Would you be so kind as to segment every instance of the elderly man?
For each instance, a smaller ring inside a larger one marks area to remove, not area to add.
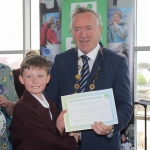
[[[61,96],[67,95],[71,94],[76,93],[100,90],[112,88],[113,90],[116,107],[118,118],[118,124],[110,125],[108,126],[101,122],[93,122],[91,130],[85,130],[81,131],[81,145],[79,145],[79,149],[84,150],[120,150],[121,146],[120,139],[120,131],[127,125],[130,120],[132,113],[133,108],[132,107],[130,88],[129,73],[127,62],[126,58],[117,54],[113,51],[103,47],[102,43],[98,42],[101,36],[102,26],[101,17],[96,13],[92,10],[84,7],[78,7],[72,15],[70,26],[72,35],[77,47],[69,50],[63,53],[56,55],[54,64],[51,71],[51,80],[47,87],[45,91],[45,95],[53,100],[56,104],[59,110],[61,110]],[[85,67],[87,70],[82,71]]]

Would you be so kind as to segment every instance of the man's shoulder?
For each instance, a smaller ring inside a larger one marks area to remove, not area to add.
[[[111,50],[107,48],[103,48],[103,52],[104,56],[106,55],[110,55],[117,58],[125,58],[125,57],[117,53],[113,50]]]
[[[71,55],[73,55],[77,54],[77,53],[74,48],[72,48],[70,49],[65,51],[59,54],[57,54],[57,57],[71,57]]]
[[[118,54],[114,52],[114,51],[104,47],[103,50],[103,55],[105,56],[109,55],[113,56],[117,56]]]
[[[120,62],[126,62],[127,64],[127,58],[124,56],[119,54],[112,50],[105,48],[104,47],[103,52],[105,62],[110,62],[112,64],[117,65],[115,64],[120,64]]]

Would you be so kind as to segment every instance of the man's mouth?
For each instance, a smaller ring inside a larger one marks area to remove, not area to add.
[[[88,42],[88,40],[84,41],[81,41],[82,44],[87,44]]]

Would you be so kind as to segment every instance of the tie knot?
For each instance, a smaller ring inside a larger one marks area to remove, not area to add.
[[[88,61],[90,58],[88,56],[84,55],[81,56],[81,57],[83,61]]]

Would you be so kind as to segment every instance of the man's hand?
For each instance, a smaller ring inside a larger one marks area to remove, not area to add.
[[[69,136],[74,136],[77,143],[78,143],[79,136],[78,132],[71,132],[70,131]]]
[[[97,123],[99,122],[93,122],[95,123],[91,125],[91,126],[95,133],[97,133],[99,135],[108,135],[112,129],[113,127],[113,125],[107,126],[105,125],[101,122]]]

